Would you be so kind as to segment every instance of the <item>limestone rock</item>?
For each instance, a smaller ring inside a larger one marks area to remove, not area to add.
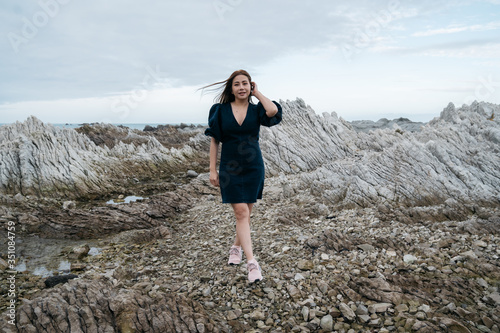
[[[320,323],[321,328],[325,331],[328,332],[332,331],[333,329],[333,319],[331,315],[327,315],[323,317],[322,316]]]
[[[45,331],[47,327],[58,327],[58,331],[93,331],[119,331],[123,332],[152,330],[159,331],[197,332],[201,329],[206,332],[219,332],[217,325],[207,314],[200,304],[180,295],[160,293],[159,297],[153,299],[139,290],[125,290],[113,288],[109,282],[101,281],[92,281],[74,280],[65,284],[46,290],[34,299],[25,301],[17,311],[16,326],[23,331]]]
[[[335,113],[319,116],[302,100],[282,102],[285,117],[279,126],[263,129],[261,144],[268,174],[286,173],[291,180],[294,174],[301,172],[295,192],[307,189],[313,194],[344,207],[365,207],[386,202],[397,202],[406,206],[437,204],[443,203],[452,195],[458,208],[464,203],[485,202],[495,202],[500,195],[499,181],[500,177],[500,157],[497,152],[500,135],[500,123],[499,116],[490,121],[491,113],[500,114],[500,106],[488,103],[475,103],[457,108],[451,104],[438,117],[421,127],[419,131],[409,132],[391,128],[374,130],[367,133],[357,132],[352,125],[340,118]]]
[[[344,318],[349,321],[353,321],[356,317],[356,315],[352,309],[346,304],[344,303],[340,303],[339,308]]]
[[[102,124],[98,126],[98,131],[111,131],[113,144],[97,144],[84,134],[73,129],[56,127],[50,124],[46,124],[34,117],[30,117],[25,121],[0,127],[0,159],[2,163],[0,170],[0,193],[15,194],[20,192],[25,195],[32,194],[39,196],[62,196],[66,198],[89,197],[108,192],[121,184],[126,184],[128,179],[134,177],[143,178],[157,173],[159,169],[168,170],[185,168],[186,157],[198,155],[191,146],[185,146],[180,150],[163,146],[154,136],[141,136],[128,129]],[[135,139],[138,144],[131,143]]]

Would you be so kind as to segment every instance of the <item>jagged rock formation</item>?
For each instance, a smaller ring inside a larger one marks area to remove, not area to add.
[[[106,281],[86,281],[74,280],[43,292],[35,299],[25,301],[23,305],[17,310],[19,314],[17,324],[18,332],[156,332],[220,332],[213,321],[206,313],[200,304],[186,297],[173,294],[166,294],[156,289],[152,291],[138,284],[130,290],[113,288],[112,284]]]
[[[396,125],[404,131],[413,132],[420,131],[424,123],[418,122],[414,122],[409,119],[405,118],[399,118],[391,120],[385,119],[387,118],[382,118],[375,122],[374,121],[364,120],[351,121],[350,124],[356,131],[368,133],[370,131],[378,129],[389,129],[394,128],[394,125]]]
[[[279,192],[267,193],[252,212],[253,247],[266,277],[259,284],[247,283],[245,265],[227,266],[228,251],[234,240],[234,215],[230,207],[207,195],[203,196],[170,227],[170,237],[163,237],[161,229],[154,233],[160,236],[151,238],[127,232],[102,242],[100,254],[70,261],[85,267],[77,272],[78,279],[47,289],[42,279],[35,279],[26,272],[17,274],[18,296],[16,324],[12,331],[45,332],[40,326],[48,327],[47,332],[59,332],[68,327],[86,327],[89,333],[95,324],[112,332],[142,331],[147,332],[175,332],[166,323],[165,316],[183,314],[201,313],[203,321],[209,316],[220,331],[233,332],[259,331],[264,332],[369,332],[499,332],[500,320],[499,267],[500,241],[499,233],[500,209],[488,209],[463,221],[445,221],[407,222],[396,217],[392,220],[379,220],[377,208],[337,210],[328,215],[312,214],[314,198],[304,193],[283,200]],[[0,313],[6,308],[7,285],[0,284]],[[279,186],[279,177],[268,179],[268,187]],[[4,312],[0,318],[0,327],[13,327],[4,323],[7,317]],[[205,332],[209,331],[209,325],[204,321]]]
[[[282,102],[284,119],[281,125],[269,129],[263,128],[261,134],[261,145],[268,175],[281,175],[286,193],[292,194],[302,190],[309,191],[325,204],[349,207],[379,205],[426,206],[446,203],[451,206],[467,204],[498,205],[500,194],[500,158],[499,154],[500,134],[499,120],[493,116],[500,112],[499,105],[477,102],[457,109],[451,104],[436,118],[414,133],[406,131],[395,124],[393,128],[379,129],[366,133],[355,130],[352,125],[333,113],[319,116],[301,100]],[[181,170],[187,171],[186,164],[190,160],[204,170],[203,163],[208,163],[208,140],[198,128],[190,129],[190,134],[185,133],[184,146],[178,149],[171,146],[181,143],[165,140],[171,148],[166,148],[154,136],[147,134],[142,135],[109,125],[81,128],[79,133],[71,129],[63,129],[42,123],[35,118],[29,118],[26,122],[0,127],[0,193],[48,196],[86,197],[124,189],[138,182],[137,178],[157,180]],[[179,129],[167,129],[179,134]]]
[[[372,131],[368,133],[357,133],[349,123],[332,114],[318,115],[300,99],[296,101],[282,102],[285,116],[281,126],[263,130],[261,143],[269,174],[284,172],[290,174],[301,173],[297,176],[283,176],[283,183],[289,183],[293,191],[309,190],[327,204],[349,207],[366,207],[378,204],[413,206],[441,204],[448,200],[449,204],[461,204],[498,205],[500,201],[500,145],[500,121],[491,115],[500,113],[500,106],[487,103],[474,103],[457,109],[450,103],[437,118],[425,125],[419,132],[409,133],[397,128]]]
[[[0,130],[0,193],[44,196],[89,197],[106,193],[120,186],[135,183],[137,178],[160,178],[184,168],[186,161],[196,155],[196,151],[190,146],[185,146],[181,149],[166,148],[153,136],[141,137],[138,144],[117,141],[111,149],[105,144],[98,146],[88,137],[72,129],[58,128],[52,125],[43,123],[34,117],[30,117],[25,122],[2,126]],[[130,140],[135,139],[132,134],[125,137]]]

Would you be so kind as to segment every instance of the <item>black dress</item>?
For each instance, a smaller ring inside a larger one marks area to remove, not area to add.
[[[273,101],[278,108],[277,114],[272,117],[268,117],[262,104],[249,104],[246,116],[243,122],[240,126],[234,116],[230,103],[214,104],[210,110],[208,122],[209,126],[204,133],[222,143],[221,159],[219,169],[219,182],[223,203],[255,203],[257,199],[262,199],[265,171],[259,143],[259,133],[261,125],[269,127],[278,124],[282,118],[282,109],[280,105]]]

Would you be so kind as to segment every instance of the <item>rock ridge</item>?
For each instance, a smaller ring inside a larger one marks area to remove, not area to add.
[[[457,108],[451,103],[444,109],[440,116],[422,127],[418,132],[406,132],[397,127],[390,129],[378,129],[367,133],[355,131],[352,126],[334,113],[318,115],[301,100],[282,102],[285,115],[281,126],[263,130],[261,143],[268,173],[274,175],[281,174],[283,181],[293,191],[309,191],[325,203],[348,207],[366,207],[379,204],[414,206],[442,204],[450,199],[459,204],[499,205],[500,201],[500,168],[494,166],[500,165],[500,122],[491,115],[500,113],[500,105],[476,102]]]

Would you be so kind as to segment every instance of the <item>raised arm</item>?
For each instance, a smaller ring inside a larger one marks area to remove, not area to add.
[[[277,107],[270,99],[265,96],[258,90],[258,85],[254,82],[252,82],[253,89],[252,94],[252,96],[255,96],[262,104],[262,105],[266,111],[266,115],[269,117],[273,117],[278,112],[278,108]]]

